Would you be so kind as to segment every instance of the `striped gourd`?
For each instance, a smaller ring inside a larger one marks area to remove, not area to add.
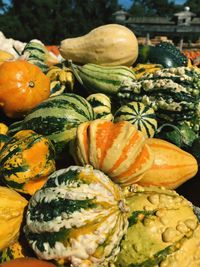
[[[186,122],[197,131],[199,130],[199,116],[200,94],[200,72],[197,68],[181,67],[173,68],[162,69],[157,71],[153,73],[147,74],[137,81],[132,83],[132,86],[128,87],[124,87],[119,90],[118,95],[119,99],[124,103],[132,101],[138,101],[151,106],[156,112],[157,117],[161,123],[167,122],[176,124]]]
[[[15,243],[10,245],[10,246],[5,248],[4,250],[0,251],[0,263],[7,262],[11,260],[19,258],[23,258],[28,255],[25,250],[22,246],[21,242],[18,241],[16,242]]]
[[[49,68],[48,64],[46,63],[48,52],[47,48],[38,40],[32,40],[26,44],[21,54],[21,56],[31,63],[39,67],[43,72],[47,72]]]
[[[61,66],[51,66],[46,74],[50,79],[50,94],[51,98],[53,96],[59,95],[65,92],[73,92],[74,82],[74,76],[70,68],[65,67],[64,63],[63,65],[62,63]]]
[[[144,174],[138,183],[143,186],[148,186],[152,185],[157,186],[162,186],[166,188],[175,189],[188,180],[192,178],[197,174],[198,170],[198,164],[196,158],[191,154],[181,149],[177,146],[169,142],[162,139],[156,138],[147,138],[146,142],[152,150],[154,154],[154,162],[150,169]]]
[[[130,102],[125,105],[121,106],[116,112],[114,116],[114,121],[116,122],[125,120],[131,122],[136,128],[144,133],[146,137],[153,137],[157,128],[157,122],[155,112],[152,108],[140,102],[138,102],[132,101],[134,102]]]
[[[23,121],[15,123],[9,127],[9,134],[11,135],[20,129],[31,129],[40,134],[42,134],[50,139],[54,143],[57,153],[61,152],[67,143],[74,138],[76,131],[77,126],[83,122],[93,120],[94,116],[92,107],[87,100],[80,96],[72,93],[67,93],[52,97],[43,102],[34,109],[25,117]]]
[[[89,122],[82,123],[77,129],[76,138],[73,146],[74,154],[74,158],[77,163],[83,165],[89,164],[105,173],[115,182],[123,186],[130,185],[138,181],[147,170],[152,166],[154,157],[151,149],[145,143],[145,138],[144,134],[136,129],[136,127],[129,122],[125,121],[115,123],[100,119]]]
[[[111,109],[111,101],[109,97],[107,95],[99,93],[95,93],[97,94],[92,94],[87,97],[86,99],[91,105],[93,107],[95,119],[100,119],[112,120],[113,118],[112,112]]]
[[[127,233],[121,244],[121,250],[117,257],[116,267],[151,267],[160,266],[170,267],[174,266],[181,267],[187,267],[191,266],[195,267],[199,266],[200,258],[200,225],[190,202],[182,196],[177,194],[174,190],[167,190],[163,188],[155,187],[144,187],[134,186],[132,194],[127,198],[127,202],[130,209],[129,226]]]
[[[131,68],[124,66],[103,66],[89,63],[82,66],[79,66],[71,63],[71,67],[75,76],[80,83],[87,89],[92,92],[100,93],[104,93],[110,95],[115,95],[121,86],[129,86],[135,79],[135,75]]]
[[[119,187],[115,184],[103,173],[97,170],[93,170],[91,166],[82,167],[78,166],[71,166],[66,169],[61,169],[53,173],[42,188],[35,193],[30,200],[26,215],[25,235],[30,245],[38,257],[43,259],[52,260],[50,259],[58,260],[62,259],[66,262],[70,262],[72,267],[89,266],[108,266],[108,261],[113,260],[119,251],[119,244],[127,229],[128,223],[127,218],[128,214],[123,195]]]
[[[23,130],[18,132],[7,142],[5,144],[0,152],[0,172],[6,185],[12,188],[17,191],[28,194],[32,194],[39,188],[43,185],[49,175],[55,170],[55,151],[53,146],[49,139],[31,130]]]

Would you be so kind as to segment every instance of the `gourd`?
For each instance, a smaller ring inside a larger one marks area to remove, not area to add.
[[[74,83],[75,79],[71,69],[66,67],[64,65],[60,66],[51,66],[46,74],[49,78],[50,80],[50,97],[62,94],[64,92],[72,92],[74,87]]]
[[[78,81],[89,91],[91,92],[102,93],[109,95],[116,95],[118,91],[121,86],[130,86],[135,79],[135,75],[131,68],[124,66],[103,66],[89,63],[82,66],[76,65],[74,63],[70,63],[73,72]]]
[[[9,188],[2,186],[0,186],[0,238],[0,251],[1,251],[12,244],[16,241],[19,235],[21,225],[23,217],[24,209],[25,208],[27,204],[27,200],[18,193],[15,191]]]
[[[0,106],[8,117],[14,118],[17,117],[21,117],[50,96],[50,81],[48,77],[36,66],[24,60],[17,60],[15,61],[5,62],[0,65]]]
[[[127,198],[127,203],[130,210],[129,217],[129,227],[127,233],[121,243],[121,249],[117,257],[116,266],[119,267],[146,267],[163,266],[167,267],[176,266],[184,267],[193,266],[198,266],[200,259],[200,225],[196,216],[194,213],[190,202],[182,196],[177,194],[174,190],[167,190],[163,188],[155,187],[145,187],[135,186],[132,188],[132,192]]]
[[[118,98],[122,103],[126,103],[132,101],[138,101],[151,106],[155,111],[160,124],[166,123],[170,123],[176,125],[185,123],[189,125],[193,129],[198,132],[199,130],[199,114],[200,90],[200,85],[199,81],[200,77],[200,71],[194,68],[184,67],[178,67],[176,68],[167,68],[159,70],[153,73],[147,74],[140,79],[135,82],[134,81],[130,87],[121,87],[117,94]]]
[[[61,169],[50,175],[45,185],[33,195],[29,202],[26,217],[26,223],[24,229],[27,240],[34,251],[39,258],[49,260],[53,259],[56,260],[63,259],[65,264],[70,263],[72,267],[91,266],[107,266],[108,262],[114,259],[119,251],[119,244],[127,229],[128,225],[127,217],[128,213],[125,204],[125,200],[120,187],[115,184],[103,173],[88,166],[84,167],[76,166],[71,166],[66,169]]]
[[[147,105],[145,105],[142,103],[133,101],[121,106],[116,112],[114,115],[114,121],[117,122],[125,120],[131,122],[138,130],[143,132],[144,133],[146,137],[153,137],[157,129],[157,122],[155,112],[152,108]]]
[[[2,148],[5,143],[6,140],[7,142],[7,138],[6,135],[8,131],[8,126],[6,124],[2,123],[0,123],[0,152]]]
[[[79,125],[77,129],[76,138],[72,147],[74,158],[77,164],[84,165],[89,164],[107,174],[114,182],[119,184],[122,186],[130,185],[138,181],[146,171],[150,168],[153,163],[154,156],[151,149],[145,142],[146,138],[142,132],[137,130],[137,128],[129,122],[123,121],[115,123],[101,119],[90,122],[86,122]]]
[[[4,146],[0,152],[0,173],[3,178],[4,183],[8,186],[20,192],[28,194],[33,194],[43,185],[47,178],[49,174],[55,171],[55,153],[54,148],[52,144],[47,138],[43,136],[38,134],[31,130],[23,130],[16,133]]]
[[[97,119],[104,119],[112,121],[113,117],[111,109],[111,100],[107,95],[99,93],[95,93],[97,94],[92,94],[87,97],[86,99],[91,105],[93,109],[94,113],[94,118]]]
[[[154,162],[150,169],[149,169],[137,183],[143,186],[148,186],[152,185],[157,186],[163,186],[167,188],[175,189],[188,180],[195,176],[198,170],[198,166],[197,161],[193,155],[181,149],[175,145],[167,141],[161,139],[155,138],[150,138],[146,140],[146,144],[153,150],[154,156]]]
[[[10,245],[10,246],[5,248],[4,250],[0,251],[0,263],[7,262],[13,259],[21,258],[25,257],[25,254],[21,245],[20,242],[16,241],[18,242],[14,242],[16,243]]]
[[[60,52],[62,57],[68,60],[81,64],[91,63],[110,66],[117,66],[119,65],[130,66],[136,61],[138,54],[138,44],[137,39],[135,35],[131,30],[126,27],[122,25],[116,24],[108,24],[95,28],[85,35],[78,37],[72,38],[68,38],[61,41],[60,46]]]
[[[10,53],[0,49],[0,66],[4,61],[13,60],[14,59],[14,55],[13,55]]]
[[[152,73],[164,67],[160,64],[155,64],[145,63],[147,64],[138,63],[137,65],[131,68],[135,74],[135,78],[138,79],[139,79],[144,75],[148,73]]]
[[[64,93],[61,95],[55,96],[48,99],[44,101],[30,112],[22,121],[10,125],[9,130],[9,134],[12,135],[18,131],[22,129],[30,129],[49,138],[53,143],[55,147],[56,151],[56,155],[59,155],[64,149],[69,142],[75,137],[77,126],[83,122],[93,120],[94,116],[93,110],[89,102],[82,97],[78,95],[71,93]]]
[[[50,66],[59,63],[57,57],[52,55],[41,41],[37,40],[34,39],[27,43],[21,53],[19,58],[24,59],[33,64],[37,66],[45,73],[48,71],[49,67]]]
[[[156,64],[160,64],[165,68],[174,68],[183,66],[187,66],[188,62],[188,60],[186,56],[181,52],[179,48],[178,48],[173,44],[169,42],[160,42],[154,46],[150,45],[144,45],[139,47],[139,49],[138,62],[145,63],[149,62],[150,63]]]
[[[24,258],[19,258],[11,260],[8,262],[3,263],[2,262],[1,267],[56,267],[56,265],[50,262],[45,261],[31,257],[28,257]]]

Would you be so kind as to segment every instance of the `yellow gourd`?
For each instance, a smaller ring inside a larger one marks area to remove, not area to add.
[[[0,65],[5,61],[13,60],[14,59],[14,55],[11,54],[11,53],[4,51],[0,49]]]
[[[14,243],[17,239],[19,235],[20,227],[22,222],[24,209],[27,204],[27,200],[20,195],[20,194],[13,190],[3,186],[0,186],[0,251]]]
[[[169,189],[174,189],[176,188],[188,180],[195,176],[198,170],[198,165],[196,160],[193,155],[181,149],[177,146],[167,141],[161,139],[155,138],[150,138],[146,140],[146,144],[152,149],[154,156],[154,162],[150,169],[146,171],[142,178],[137,183],[143,186],[151,186],[149,185],[158,186],[162,186]]]
[[[0,134],[2,135],[6,135],[8,131],[8,128],[6,124],[2,123],[0,123]],[[5,142],[1,139],[3,138],[0,138],[0,150],[1,150]]]
[[[138,44],[137,39],[135,35],[131,30],[124,26],[117,24],[106,24],[108,25],[103,25],[94,29],[85,35],[79,37],[73,38],[68,38],[62,41],[59,49],[62,57],[68,60],[71,60],[80,64],[92,63],[101,65],[116,66],[120,65],[131,66],[136,60],[138,56]]]

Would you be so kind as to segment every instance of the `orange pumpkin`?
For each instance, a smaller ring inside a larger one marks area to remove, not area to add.
[[[50,80],[40,69],[40,68],[24,60],[18,60],[14,61],[6,62],[0,65],[0,105],[4,111],[7,116],[12,118],[16,117],[20,117],[25,114],[36,106],[44,100],[48,98],[50,94]]]
[[[151,186],[149,185],[158,186],[163,186],[169,189],[174,189],[176,188],[191,178],[195,176],[198,170],[198,165],[196,160],[193,155],[181,149],[175,145],[167,141],[160,139],[154,138],[150,138],[145,141],[150,147],[153,151],[154,155],[154,162],[151,168],[146,172],[138,183],[143,186]]]
[[[30,258],[26,257],[28,258],[20,258],[9,261],[1,264],[0,266],[3,267],[55,267],[57,266],[52,263],[45,261],[34,258]]]
[[[84,165],[89,164],[105,173],[115,182],[122,186],[131,185],[141,179],[142,174],[150,168],[153,163],[154,156],[150,147],[145,142],[145,137],[143,133],[137,130],[137,128],[128,121],[123,121],[115,123],[105,120],[100,119],[83,123],[77,128],[76,139],[73,146],[74,155],[75,161],[79,164]]]

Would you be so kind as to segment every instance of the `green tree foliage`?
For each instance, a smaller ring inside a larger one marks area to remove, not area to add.
[[[12,0],[10,8],[3,14],[0,15],[0,20],[1,30],[6,36],[26,42],[32,39],[37,39],[41,40],[46,44],[59,44],[61,40],[70,37],[74,37],[82,35],[86,33],[93,28],[105,24],[112,22],[112,13],[119,9],[118,0],[100,0],[102,1],[88,0],[83,1],[81,0],[25,0],[21,1],[17,0]]]
[[[181,10],[182,7],[180,5],[176,5],[174,1],[162,0],[157,1],[153,0],[135,0],[129,10],[131,15],[138,16],[151,16],[170,17],[175,13]]]
[[[190,7],[190,11],[196,14],[198,18],[199,16],[200,18],[200,5],[199,0],[187,0],[184,5],[184,6],[188,6]]]

